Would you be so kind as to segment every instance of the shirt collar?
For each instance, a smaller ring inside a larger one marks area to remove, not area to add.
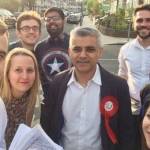
[[[101,78],[100,69],[98,65],[96,65],[96,71],[93,77],[90,81],[92,81],[97,84],[100,85],[102,85]],[[74,66],[73,69],[71,77],[69,81],[68,82],[67,86],[68,86],[73,83],[76,82],[77,82],[75,78],[75,75]]]
[[[140,44],[137,38],[132,42],[134,42],[134,46],[138,48],[139,49],[143,48],[142,49],[150,50],[150,46],[149,46],[145,48]]]

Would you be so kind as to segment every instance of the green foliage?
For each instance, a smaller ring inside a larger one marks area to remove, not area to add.
[[[97,0],[88,0],[85,2],[87,6],[87,10],[89,14],[96,15],[98,15],[100,12],[100,6]]]
[[[104,17],[103,20],[100,21],[100,25],[104,25],[103,26],[117,30],[127,30],[129,26],[129,22],[125,19],[124,14],[125,16],[124,12],[123,14],[121,9],[120,13],[116,14],[112,14]]]

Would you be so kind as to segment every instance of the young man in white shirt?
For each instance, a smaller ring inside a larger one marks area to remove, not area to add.
[[[129,87],[130,94],[132,106],[132,112],[133,116],[135,119],[135,128],[137,128],[137,136],[135,137],[140,137],[140,134],[138,130],[139,128],[139,117],[141,105],[140,94],[141,89],[147,84],[150,83],[150,4],[146,4],[140,6],[135,9],[134,16],[134,28],[137,33],[137,37],[132,41],[125,44],[121,49],[118,57],[119,63],[119,70],[118,75],[126,79],[128,83]]]

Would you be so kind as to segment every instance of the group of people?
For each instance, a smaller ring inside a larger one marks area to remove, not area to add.
[[[97,29],[85,26],[74,28],[69,35],[63,31],[64,27],[65,19],[64,13],[61,9],[54,7],[47,9],[44,14],[44,19],[47,31],[49,35],[46,39],[38,42],[41,34],[41,19],[37,12],[29,11],[21,13],[17,19],[16,28],[16,34],[19,40],[8,45],[8,29],[5,23],[0,20],[0,149],[8,149],[13,138],[18,128],[19,124],[24,123],[32,127],[36,103],[39,98],[39,92],[40,84],[43,91],[43,98],[42,96],[40,123],[42,127],[49,137],[55,142],[60,145],[66,150],[145,150],[150,147],[150,135],[149,137],[150,120],[150,64],[148,60],[150,53],[150,5],[146,4],[136,8],[134,15],[134,26],[137,36],[134,40],[124,45],[119,52],[119,69],[118,76],[107,71],[100,65],[99,60],[101,58],[103,50],[100,33]]]

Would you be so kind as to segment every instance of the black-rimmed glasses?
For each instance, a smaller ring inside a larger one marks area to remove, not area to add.
[[[54,21],[58,21],[62,18],[59,16],[54,16],[50,17],[46,17],[44,18],[46,22],[50,22],[51,20]]]
[[[32,28],[32,31],[37,32],[39,31],[39,26],[31,26],[33,27],[27,26],[22,26],[24,27],[20,27],[20,30],[25,32],[29,32]]]

